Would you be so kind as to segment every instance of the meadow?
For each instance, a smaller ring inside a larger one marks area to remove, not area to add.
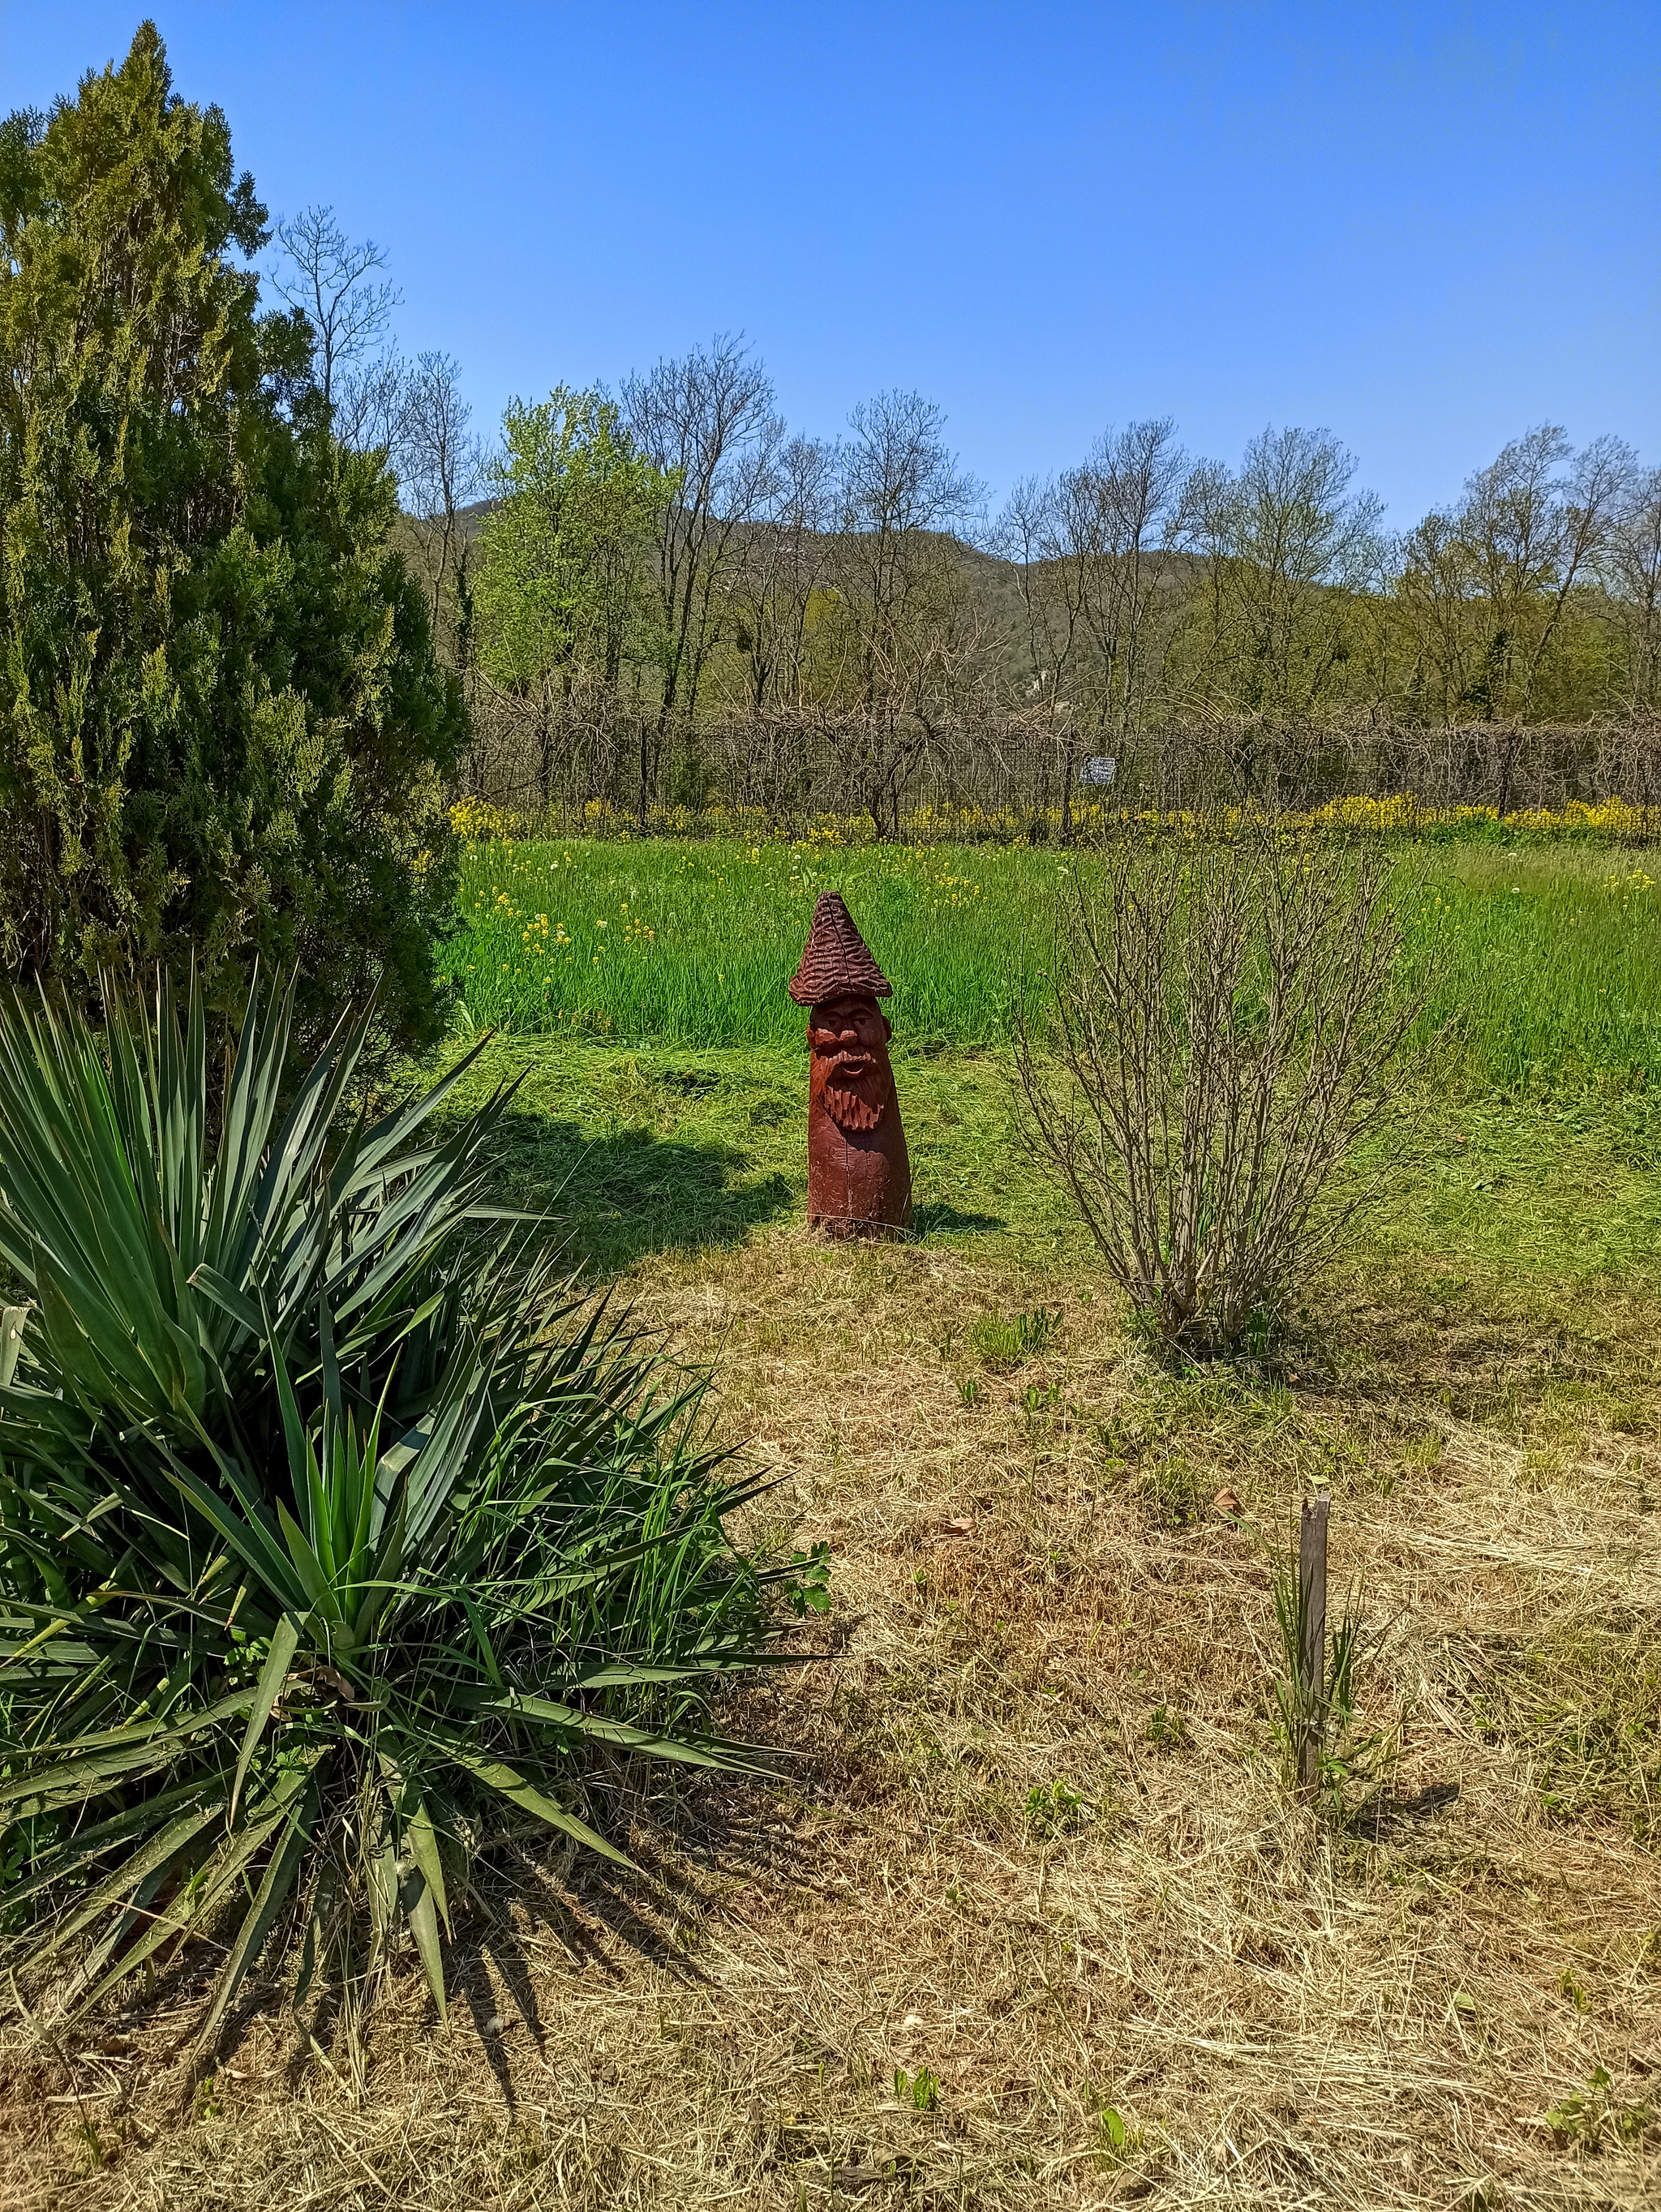
[[[466,848],[460,885],[464,926],[445,956],[472,1026],[687,1048],[794,1045],[802,1018],[785,993],[820,891],[840,890],[895,988],[889,1011],[904,1042],[916,1048],[983,1049],[1005,1041],[1023,979],[1041,995],[1058,896],[1090,854],[1019,847],[770,842],[726,839],[523,842],[496,838]],[[1406,957],[1427,987],[1417,1041],[1440,1040],[1445,1076],[1470,1088],[1536,1091],[1661,1085],[1661,902],[1644,853],[1618,845],[1482,839],[1401,846],[1397,877],[1408,925]]]
[[[1352,1248],[1304,1286],[1294,1327],[1271,1358],[1169,1370],[1148,1356],[1080,1225],[1036,1164],[1010,1091],[1004,1039],[1022,959],[1037,965],[1071,856],[1049,850],[727,842],[480,843],[466,856],[466,923],[447,950],[484,1047],[454,1104],[515,1085],[493,1155],[502,1195],[535,1209],[581,1272],[711,1382],[704,1414],[715,1437],[775,1479],[743,1534],[780,1552],[829,1546],[830,1610],[792,1631],[812,1663],[733,1686],[722,1726],[787,1753],[788,1780],[771,1789],[600,1761],[584,1808],[634,1859],[634,1875],[525,1842],[479,1872],[446,1951],[453,2001],[441,2022],[411,1958],[352,2059],[315,2014],[297,2040],[283,1987],[263,1984],[205,2086],[187,2075],[173,1980],[107,2036],[63,2051],[6,2029],[12,2197],[22,2212],[288,2212],[291,2206],[886,2212],[1060,2212],[1134,2202],[1214,2212],[1316,2203],[1364,2212],[1653,2204],[1661,2185],[1661,1284],[1656,886],[1642,849],[1487,836],[1401,849],[1440,1050],[1408,1147]],[[806,1229],[803,1018],[784,994],[817,893],[840,888],[895,983],[896,1069],[920,1200],[915,1237],[891,1247],[830,1246]],[[1288,1796],[1276,1725],[1274,1563],[1311,1488],[1331,1497],[1333,1577],[1363,1621],[1354,1760],[1317,1808]]]

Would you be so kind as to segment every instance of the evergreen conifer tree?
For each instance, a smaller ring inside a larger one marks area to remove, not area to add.
[[[382,457],[343,450],[311,374],[312,332],[298,313],[261,312],[252,258],[267,235],[251,177],[234,174],[226,117],[175,95],[161,37],[145,23],[122,64],[90,75],[47,116],[14,113],[0,130],[0,962],[10,976],[88,986],[102,968],[199,967],[212,1003],[239,1006],[253,960],[299,964],[307,1026],[326,1025],[345,997],[377,984],[390,1036],[405,1048],[432,1042],[443,1026],[434,949],[453,885],[442,799],[466,732],[458,687],[435,660],[422,595],[387,543],[397,489]]]

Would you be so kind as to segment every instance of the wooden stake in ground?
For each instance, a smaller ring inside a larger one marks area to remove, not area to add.
[[[1298,1783],[1300,1794],[1312,1796],[1317,1785],[1320,1753],[1323,1733],[1324,1673],[1329,1496],[1322,1494],[1303,1500],[1300,1514],[1299,1557],[1299,1707],[1304,1723],[1297,1753]]]

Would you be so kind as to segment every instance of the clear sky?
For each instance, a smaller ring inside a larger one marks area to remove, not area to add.
[[[1661,5],[1581,0],[1579,5],[1165,4],[777,3],[356,4],[356,0],[168,0],[155,11],[182,94],[219,102],[273,215],[319,201],[390,251],[402,346],[453,351],[485,428],[509,395],[619,376],[719,331],[744,331],[764,355],[793,424],[833,433],[857,399],[886,386],[914,386],[940,403],[961,457],[1000,496],[1014,477],[1076,459],[1107,422],[1168,412],[1193,451],[1232,459],[1265,423],[1330,426],[1352,447],[1394,526],[1407,526],[1524,428],[1552,419],[1579,440],[1613,429],[1661,463]],[[93,0],[0,0],[0,106],[42,105],[125,49],[141,10]]]

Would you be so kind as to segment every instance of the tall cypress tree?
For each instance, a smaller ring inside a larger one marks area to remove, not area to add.
[[[435,659],[421,593],[386,543],[397,489],[383,464],[339,447],[311,374],[311,333],[301,316],[261,312],[249,258],[265,242],[265,216],[249,176],[234,177],[224,114],[175,96],[161,38],[145,23],[122,65],[91,75],[47,117],[16,113],[0,125],[0,963],[11,976],[90,982],[102,967],[200,966],[217,1003],[234,1006],[253,961],[299,963],[307,1012],[322,1024],[344,997],[376,985],[392,1038],[408,1047],[434,1040],[443,1018],[433,955],[453,886],[442,801],[466,728],[458,688]]]

